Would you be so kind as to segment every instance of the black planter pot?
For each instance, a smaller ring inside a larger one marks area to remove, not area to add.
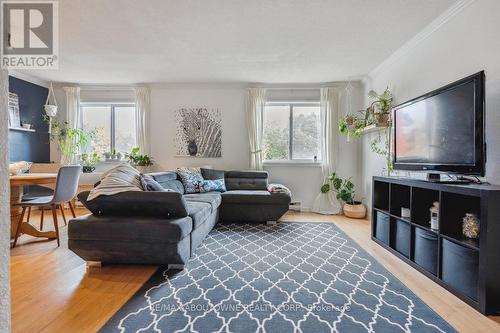
[[[95,169],[95,167],[91,166],[83,166],[83,173],[92,173]]]

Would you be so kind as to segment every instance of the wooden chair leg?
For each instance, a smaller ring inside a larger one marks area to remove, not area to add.
[[[20,234],[21,226],[23,222],[25,213],[27,208],[28,207],[22,207],[22,212],[16,228],[16,232],[12,248],[13,248],[16,246],[18,238],[19,238]]]
[[[62,204],[58,206],[60,207],[59,208],[63,218],[64,224],[67,225],[66,217],[65,216],[63,204]]]
[[[71,201],[69,201],[68,204],[70,208],[72,215],[73,218],[76,218],[76,216],[73,205]]]
[[[40,230],[44,229],[43,228],[44,216],[44,209],[43,207],[39,208],[41,209],[41,213],[40,226]]]
[[[28,209],[27,221],[29,224],[31,213],[31,206],[29,206]]]
[[[52,208],[52,212],[54,225],[56,234],[58,248],[60,245],[59,230],[58,226],[57,211],[56,205],[53,205]]]

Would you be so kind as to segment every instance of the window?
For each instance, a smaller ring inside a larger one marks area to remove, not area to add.
[[[273,103],[266,103],[264,114],[263,153],[264,161],[313,161],[316,155],[317,160],[321,160],[321,125],[320,108],[319,103]]]
[[[95,131],[96,135],[91,145],[92,151],[101,154],[109,152],[130,152],[132,148],[137,145],[136,136],[135,104],[84,104],[81,106],[82,128],[88,131]]]

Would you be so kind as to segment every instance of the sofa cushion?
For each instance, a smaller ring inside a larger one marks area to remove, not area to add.
[[[93,215],[84,215],[70,220],[68,227],[68,238],[71,240],[92,240],[125,241],[134,242],[141,241],[147,243],[171,243],[176,242],[184,238],[190,234],[192,230],[192,222],[190,217],[170,219],[164,219],[145,217],[121,217],[119,218],[106,216],[102,217],[97,217]]]
[[[184,194],[184,187],[182,183],[178,180],[178,176],[176,172],[168,171],[166,172],[161,172],[149,173],[148,175],[152,176],[154,180],[158,182],[163,188],[167,190],[169,189],[175,191],[179,193]]]
[[[225,173],[225,183],[227,191],[236,190],[267,190],[268,182],[268,173],[265,171],[229,171]]]
[[[278,194],[271,194],[270,192],[261,190],[233,190],[222,193],[222,203],[239,204],[287,204],[290,202],[290,198],[288,195],[280,193]]]
[[[78,198],[86,208],[88,208],[95,216],[121,216],[128,217],[132,216],[164,218],[183,217],[187,216],[186,204],[181,194],[174,192],[135,192],[135,191],[119,193],[111,196],[100,196],[92,200],[87,200],[90,191],[85,191],[78,194]]]
[[[200,168],[177,168],[177,172],[181,179],[184,189],[185,193],[189,194],[190,193],[199,193],[201,184],[203,182],[203,178],[201,174]]]
[[[224,179],[225,175],[225,171],[206,168],[201,168],[201,173],[204,179],[207,180],[211,180]]]
[[[188,213],[191,218],[193,222],[193,230],[207,221],[212,212],[212,206],[210,203],[194,201],[187,201],[186,205]]]
[[[218,192],[206,192],[208,193],[198,194],[188,194],[184,195],[184,199],[189,203],[190,202],[202,202],[209,203],[212,207],[212,212],[214,212],[220,205],[222,201],[221,194]]]

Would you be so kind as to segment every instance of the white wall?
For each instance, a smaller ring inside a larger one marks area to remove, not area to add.
[[[156,162],[159,169],[173,169],[183,166],[210,166],[217,168],[229,170],[234,169],[249,169],[249,152],[248,139],[245,118],[245,104],[246,90],[245,86],[237,84],[232,85],[202,84],[173,84],[171,85],[153,85],[151,92],[151,112],[150,125],[151,153]],[[201,107],[220,108],[222,112],[222,129],[223,133],[222,142],[223,149],[221,158],[206,159],[202,158],[176,157],[174,144],[175,130],[175,110],[184,107]],[[265,170],[270,173],[270,182],[282,183],[291,188],[294,201],[301,201],[303,208],[310,209],[322,183],[321,167],[317,166],[301,165],[278,166],[265,166]],[[359,143],[355,140],[348,144],[342,136],[339,146],[340,154],[338,171],[346,177],[352,176],[359,183],[361,171],[358,161],[359,153]],[[362,107],[362,92],[360,84],[356,84],[353,93],[353,109],[356,110]],[[342,93],[340,104],[345,107],[345,97]],[[342,83],[340,90],[343,94]]]
[[[430,34],[403,52],[398,52],[370,74],[366,86],[365,93],[372,88],[380,93],[388,85],[394,93],[396,104],[400,103],[482,70],[486,72],[486,130],[487,152],[486,179],[492,183],[500,184],[500,111],[500,40],[498,35],[500,31],[500,21],[498,15],[500,11],[500,0],[477,0],[466,2],[466,6],[454,14],[446,13],[436,21],[428,31]],[[372,175],[381,175],[381,170],[385,165],[383,159],[370,151],[369,143],[373,134],[363,138],[362,153],[363,168],[362,172],[363,188],[367,197],[370,197]]]
[[[10,194],[8,175],[8,116],[7,112],[2,112],[0,116],[0,124],[2,124],[0,130],[0,333],[9,332],[11,327],[10,294],[10,270],[9,266],[10,262],[10,202]],[[0,70],[0,110],[7,110],[8,98],[8,74],[6,70]]]

